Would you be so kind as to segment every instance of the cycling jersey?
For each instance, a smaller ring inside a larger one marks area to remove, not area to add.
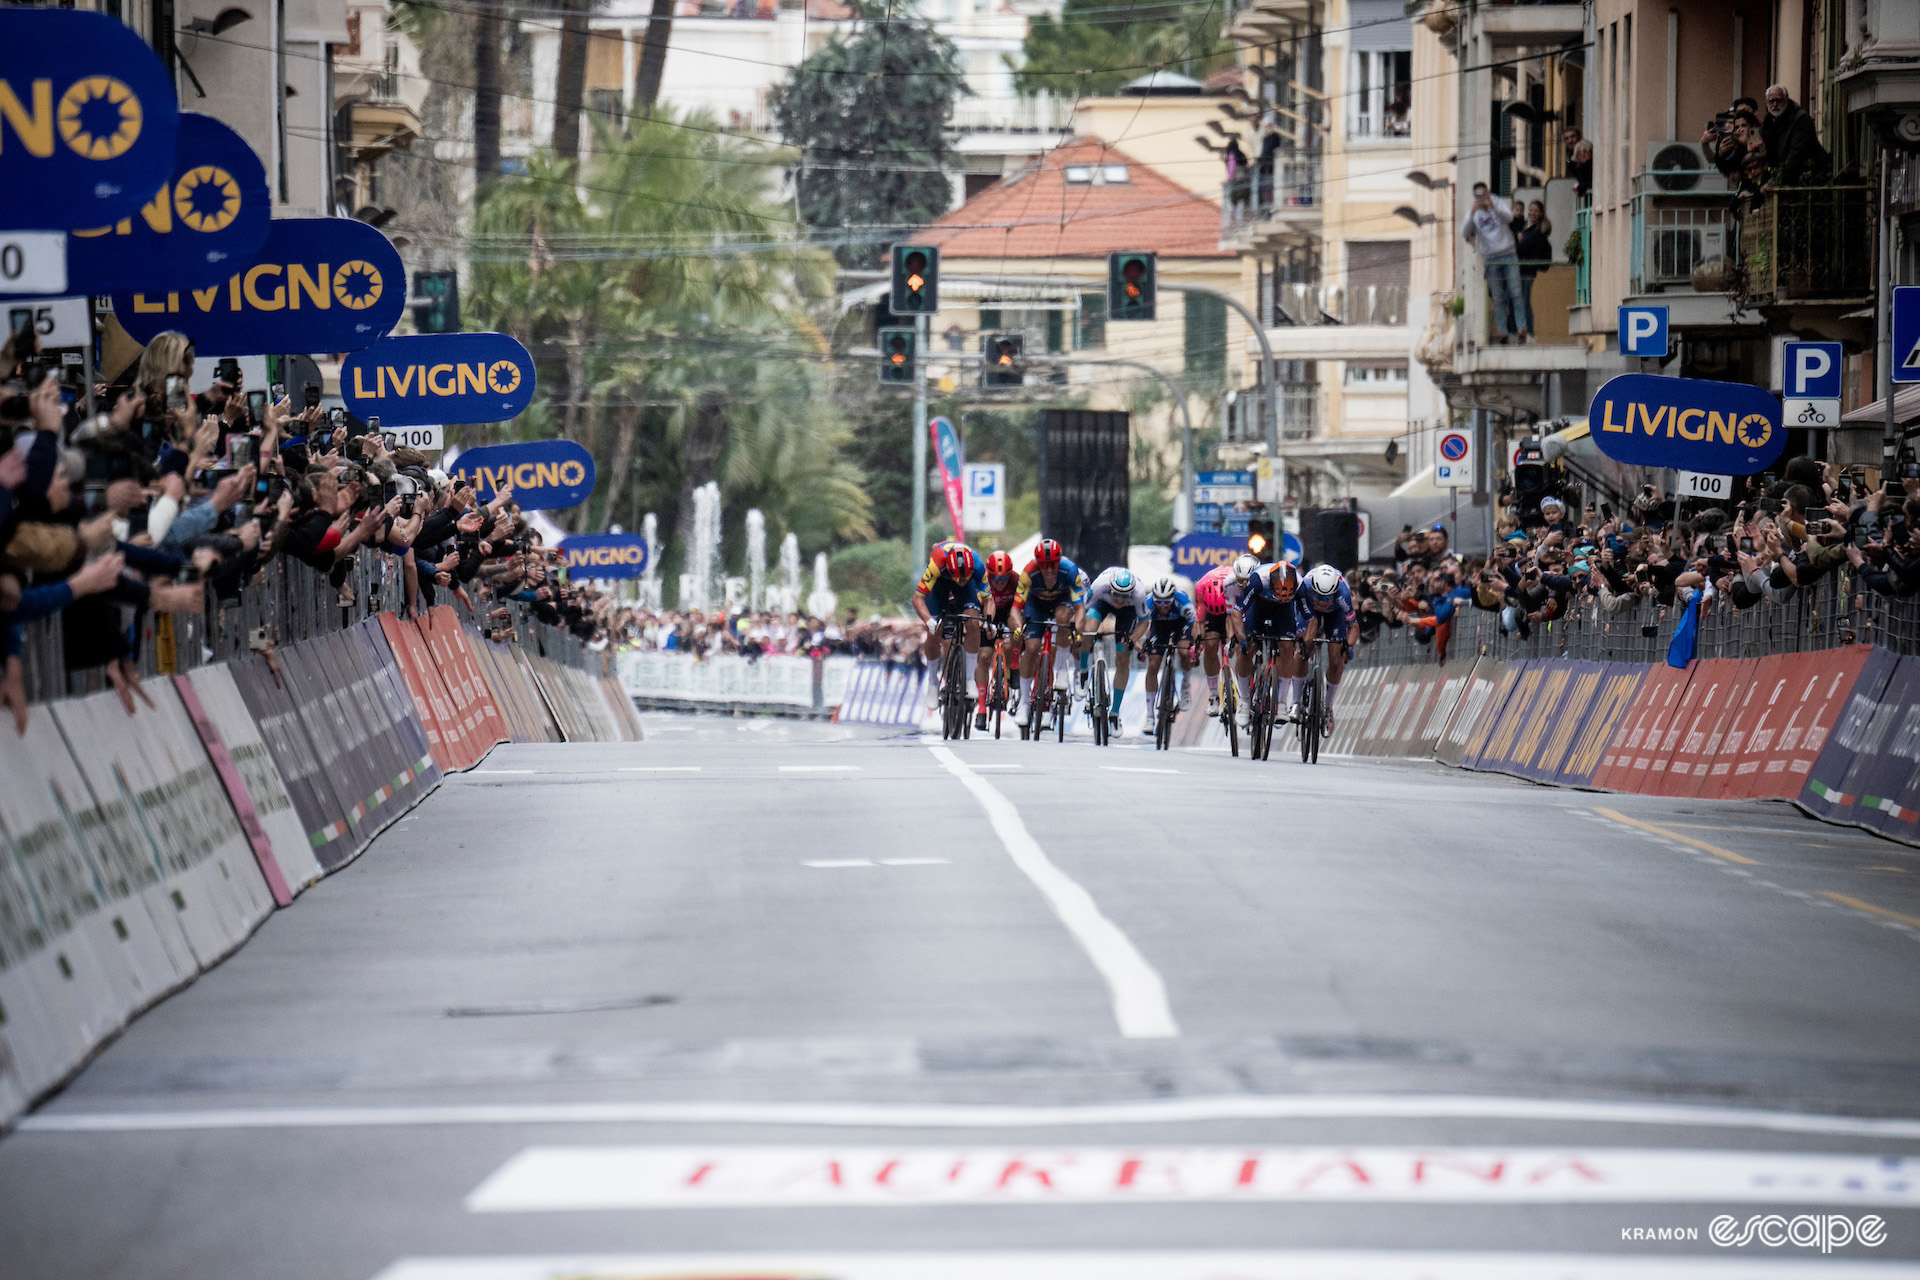
[[[1058,567],[1054,584],[1048,587],[1042,579],[1039,566],[1031,561],[1020,576],[1016,600],[1025,616],[1036,619],[1059,608],[1078,604],[1089,585],[1088,576],[1070,560],[1063,557]]]
[[[976,553],[973,557],[974,565],[972,576],[964,581],[957,581],[948,575],[942,563],[949,550],[956,547],[965,547],[964,543],[946,541],[933,546],[928,564],[917,587],[917,593],[927,598],[929,612],[936,618],[976,608],[984,609],[988,596],[984,562]]]
[[[1114,593],[1115,582],[1126,570],[1113,566],[1100,574],[1087,589],[1085,596],[1088,605],[1087,620],[1094,624],[1110,616],[1116,619],[1116,633],[1123,634],[1130,631],[1139,609],[1138,593],[1141,585],[1135,580],[1135,594],[1122,599],[1116,597]]]
[[[1247,635],[1293,638],[1303,629],[1306,621],[1299,599],[1300,576],[1292,564],[1281,562],[1261,566],[1251,577],[1241,595],[1240,608]]]
[[[1146,643],[1149,648],[1165,648],[1175,643],[1192,629],[1197,614],[1192,599],[1183,591],[1176,590],[1174,597],[1163,609],[1160,603],[1149,599],[1142,614],[1150,627]]]
[[[1309,592],[1301,592],[1303,624],[1309,615],[1320,623],[1319,634],[1344,642],[1349,630],[1357,621],[1350,584],[1343,577],[1333,598],[1325,601],[1317,600]]]
[[[1194,602],[1198,613],[1203,619],[1215,614],[1223,614],[1235,606],[1229,602],[1229,594],[1232,590],[1232,567],[1228,565],[1219,565],[1205,574],[1196,585]]]

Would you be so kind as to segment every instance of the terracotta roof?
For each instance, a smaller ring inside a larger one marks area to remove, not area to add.
[[[1229,65],[1221,68],[1204,79],[1203,86],[1209,94],[1224,94],[1236,89],[1244,89],[1245,69],[1237,65]]]
[[[1221,207],[1181,186],[1117,148],[1093,138],[1079,137],[1045,154],[1031,167],[998,183],[934,222],[920,237],[951,257],[1027,258],[1102,257],[1115,250],[1151,250],[1164,257],[1205,258],[1233,257],[1232,251],[1220,249]],[[1067,167],[1125,165],[1126,181],[1068,183]]]

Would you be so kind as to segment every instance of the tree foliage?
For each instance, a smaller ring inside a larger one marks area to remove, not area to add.
[[[1232,45],[1220,37],[1224,6],[1217,0],[1126,0],[1067,0],[1059,18],[1037,15],[1029,26],[1021,63],[1015,66],[1015,87],[1023,94],[1048,93],[1067,97],[1111,95],[1129,82],[1163,68],[1201,80],[1231,59]]]
[[[950,207],[952,188],[944,171],[958,166],[946,132],[957,93],[963,92],[961,64],[953,42],[893,1],[856,0],[856,11],[865,20],[805,60],[772,92],[772,107],[781,137],[799,152],[794,181],[801,218],[809,227],[841,234],[840,261],[847,266],[871,266],[883,258],[886,244],[904,231],[927,223]]]

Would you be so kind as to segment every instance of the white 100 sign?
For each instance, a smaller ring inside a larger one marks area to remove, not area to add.
[[[1726,498],[1732,493],[1732,480],[1728,476],[1680,471],[1678,475],[1678,490],[1683,497],[1713,498]]]
[[[405,427],[381,427],[380,431],[389,449],[408,447],[424,452],[432,452],[442,450],[444,441],[443,427],[438,425],[424,425]]]

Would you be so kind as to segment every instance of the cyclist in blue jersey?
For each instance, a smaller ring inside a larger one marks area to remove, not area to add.
[[[1326,731],[1331,732],[1334,722],[1333,709],[1340,680],[1358,642],[1358,622],[1350,585],[1337,568],[1323,563],[1308,574],[1300,595],[1304,646],[1323,634],[1336,642],[1329,645],[1326,696]]]
[[[1248,722],[1251,710],[1250,682],[1254,672],[1253,648],[1260,639],[1297,640],[1304,624],[1296,599],[1302,582],[1297,568],[1284,560],[1259,566],[1250,576],[1239,600],[1245,642],[1236,660],[1235,671],[1243,723]],[[1276,720],[1291,720],[1290,706],[1298,700],[1301,669],[1297,644],[1284,645],[1276,659],[1278,679]]]
[[[1050,619],[1060,624],[1061,634],[1056,640],[1056,662],[1072,650],[1073,642],[1072,625],[1076,608],[1083,603],[1089,584],[1086,573],[1064,556],[1062,546],[1054,539],[1042,538],[1035,547],[1033,559],[1021,574],[1014,602],[1023,622],[1024,640],[1020,666],[1023,679],[1032,680],[1036,675],[1041,644],[1038,625]]]
[[[962,645],[968,654],[979,653],[980,621],[990,594],[983,559],[962,541],[944,541],[934,546],[913,598],[914,608],[929,629],[923,652],[936,671],[940,671],[945,642],[939,631],[939,619],[956,613],[966,619]],[[976,726],[985,729],[987,695],[985,665],[975,660],[977,695]]]
[[[1151,734],[1157,705],[1162,660],[1186,642],[1189,648],[1182,656],[1183,668],[1191,670],[1191,646],[1198,643],[1201,628],[1192,598],[1170,577],[1162,577],[1153,585],[1147,607],[1133,630],[1132,643],[1146,654],[1145,705],[1146,719],[1142,732]],[[1181,708],[1186,709],[1191,700],[1189,687],[1182,683]]]
[[[1127,569],[1116,566],[1107,569],[1094,579],[1084,595],[1075,625],[1081,634],[1078,646],[1081,680],[1085,681],[1093,648],[1105,619],[1113,618],[1116,652],[1109,708],[1089,708],[1090,714],[1107,714],[1112,731],[1118,732],[1120,707],[1130,674],[1131,648],[1127,638],[1135,629],[1135,620],[1139,615],[1136,580]]]

